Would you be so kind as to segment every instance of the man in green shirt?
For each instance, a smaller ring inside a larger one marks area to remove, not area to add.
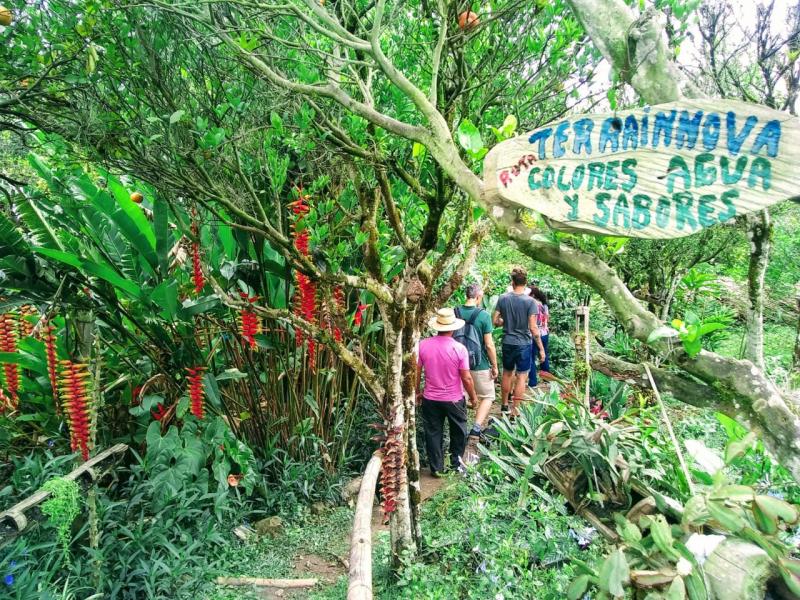
[[[479,404],[476,408],[475,422],[468,437],[466,450],[464,456],[464,463],[469,464],[475,462],[477,455],[477,444],[492,404],[496,397],[495,388],[495,381],[498,375],[497,357],[493,337],[493,327],[489,313],[480,308],[484,295],[482,287],[477,284],[469,284],[465,291],[466,299],[465,304],[457,309],[457,315],[467,323],[472,322],[478,336],[481,348],[479,362],[470,369]]]

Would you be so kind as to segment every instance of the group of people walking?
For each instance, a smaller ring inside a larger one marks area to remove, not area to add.
[[[482,308],[484,291],[479,284],[470,284],[465,288],[465,304],[456,308],[440,308],[428,324],[437,334],[419,341],[417,357],[417,399],[421,406],[427,452],[432,475],[437,476],[445,471],[443,438],[445,421],[449,424],[450,470],[457,470],[475,460],[478,443],[485,433],[486,424],[492,404],[496,399],[496,381],[499,375],[498,358],[493,336],[494,327],[502,326],[501,358],[502,362],[501,393],[501,411],[515,419],[527,388],[538,385],[536,358],[539,364],[539,374],[549,372],[548,338],[549,334],[549,308],[546,294],[535,285],[528,287],[527,274],[522,268],[514,268],[511,273],[511,288],[499,298],[492,316]],[[473,427],[468,429],[467,407],[476,409]]]

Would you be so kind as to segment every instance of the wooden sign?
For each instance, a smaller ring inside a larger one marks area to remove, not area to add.
[[[790,115],[758,105],[728,100],[691,100],[608,114],[576,115],[496,145],[485,158],[484,169],[487,201],[505,200],[541,213],[557,229],[607,235],[661,239],[681,237],[800,195],[800,121]]]

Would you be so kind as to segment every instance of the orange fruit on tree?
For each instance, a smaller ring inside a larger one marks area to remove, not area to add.
[[[458,25],[461,30],[471,29],[479,25],[479,19],[478,15],[474,12],[468,10],[461,13],[458,18]]]
[[[11,10],[4,6],[0,6],[0,25],[6,26],[10,25],[13,19]]]
[[[138,204],[142,202],[143,200],[143,194],[137,191],[130,194],[130,198],[133,202]]]

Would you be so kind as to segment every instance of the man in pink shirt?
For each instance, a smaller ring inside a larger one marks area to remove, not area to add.
[[[445,470],[444,463],[443,433],[445,418],[449,422],[451,469],[458,469],[461,465],[461,457],[465,450],[467,430],[467,415],[464,394],[465,389],[472,405],[477,405],[477,398],[471,375],[467,348],[453,339],[453,333],[464,326],[464,320],[456,318],[452,308],[443,308],[429,321],[429,325],[438,335],[420,341],[418,353],[417,384],[417,402],[421,404],[427,451],[432,476],[437,476]],[[425,375],[425,390],[419,391],[423,370]]]

